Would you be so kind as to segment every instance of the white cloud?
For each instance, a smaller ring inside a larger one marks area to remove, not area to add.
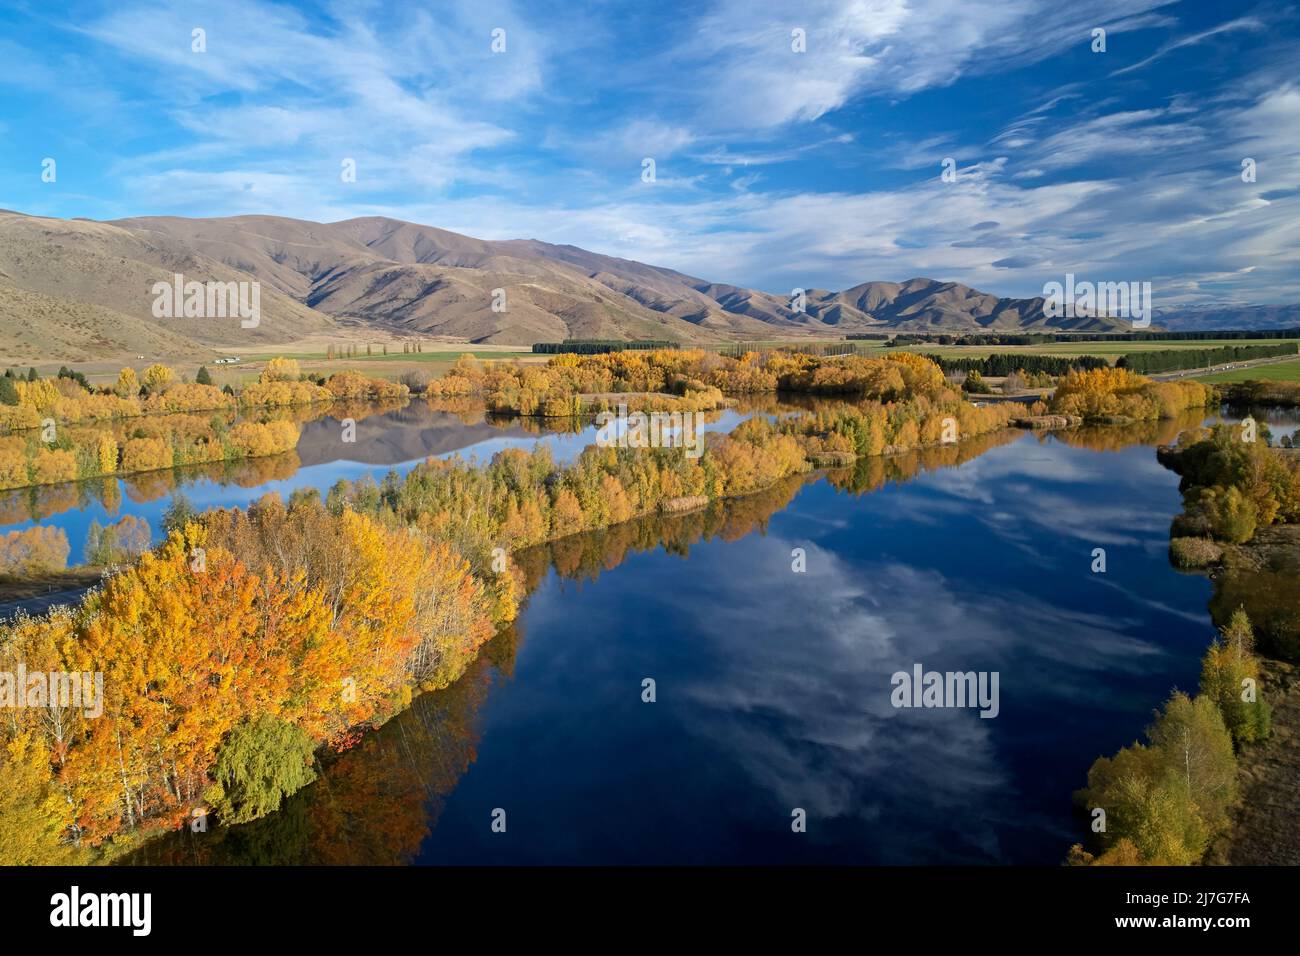
[[[863,93],[903,95],[952,84],[962,77],[1032,64],[1090,39],[1090,29],[1100,24],[1117,33],[1168,22],[1150,13],[1173,0],[1089,0],[1067,4],[1044,0],[1002,0],[996,3],[976,3],[963,0],[816,0],[794,7],[774,1],[722,0],[696,22],[688,38],[671,54],[671,62],[702,73],[707,79],[696,87],[702,111],[711,124],[725,128],[761,128],[820,118]],[[806,31],[807,53],[794,53],[791,48],[791,30]]]

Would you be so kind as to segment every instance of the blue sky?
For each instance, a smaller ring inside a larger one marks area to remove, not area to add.
[[[686,3],[271,3],[267,2],[50,4],[8,1],[0,12],[0,207],[47,216],[220,215],[262,213],[325,221],[379,213],[486,238],[537,238],[672,267],[703,278],[787,293],[793,286],[840,289],[871,279],[952,278],[1003,295],[1034,295],[1069,271],[1084,279],[1152,281],[1156,305],[1300,301],[1300,12],[1291,4],[1109,0],[815,0],[799,3],[723,0]],[[1092,52],[1094,28],[1106,29],[1106,52]],[[340,177],[343,160],[356,160],[356,182]],[[55,182],[40,178],[46,157],[57,162]],[[192,51],[194,28],[205,30],[206,52]],[[1255,160],[1256,182],[1241,180],[1245,158]],[[655,160],[655,182],[641,181],[645,158]],[[956,161],[956,182],[941,178],[946,157]],[[791,50],[796,28],[806,35],[806,53]],[[505,30],[505,52],[491,50],[496,28]]]

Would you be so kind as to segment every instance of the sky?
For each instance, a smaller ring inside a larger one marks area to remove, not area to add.
[[[840,290],[868,280],[957,280],[998,295],[1031,296],[1071,272],[1080,280],[1151,282],[1156,306],[1300,302],[1300,11],[1293,3],[1141,0],[865,0],[630,2],[277,3],[257,1],[62,3],[0,1],[0,208],[56,217],[281,215],[324,222],[380,214],[489,239],[534,238],[674,268],[691,275],[783,294],[796,287]]]

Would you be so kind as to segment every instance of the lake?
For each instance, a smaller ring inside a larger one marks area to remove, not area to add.
[[[1167,557],[1169,522],[1180,509],[1177,476],[1157,464],[1153,447],[1200,418],[1183,422],[1046,435],[1008,432],[964,444],[785,481],[771,490],[670,519],[643,519],[597,534],[579,535],[520,556],[532,593],[515,625],[497,636],[463,679],[447,690],[422,696],[408,710],[343,754],[329,758],[318,781],[287,801],[281,812],[247,826],[176,835],[141,849],[132,862],[460,864],[1058,863],[1087,827],[1070,800],[1094,758],[1132,742],[1173,688],[1195,690],[1202,654],[1212,639],[1209,580],[1173,571]],[[898,708],[892,700],[893,674],[924,670],[998,674],[998,716],[985,720],[975,708]],[[654,681],[654,702],[643,700],[646,678]],[[1104,549],[1105,572],[1095,571],[1097,548]],[[801,549],[805,571],[792,570]]]

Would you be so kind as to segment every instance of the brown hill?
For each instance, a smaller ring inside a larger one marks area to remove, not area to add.
[[[809,289],[804,312],[792,311],[787,297],[698,279],[673,270],[535,240],[486,241],[427,226],[374,216],[326,224],[268,216],[214,218],[144,217],[105,222],[54,219],[0,212],[0,362],[103,358],[135,353],[161,357],[204,357],[216,350],[248,350],[286,344],[348,326],[452,337],[477,343],[522,344],[566,338],[673,339],[688,343],[894,330],[967,331],[986,329],[1123,329],[1127,324],[1112,319],[1047,320],[1040,299],[1002,299],[962,285],[919,278],[902,283],[870,282],[839,292]],[[244,329],[236,319],[154,318],[152,285],[180,273],[189,281],[260,281],[263,317],[258,329]],[[504,290],[505,310],[494,310],[494,290]]]

